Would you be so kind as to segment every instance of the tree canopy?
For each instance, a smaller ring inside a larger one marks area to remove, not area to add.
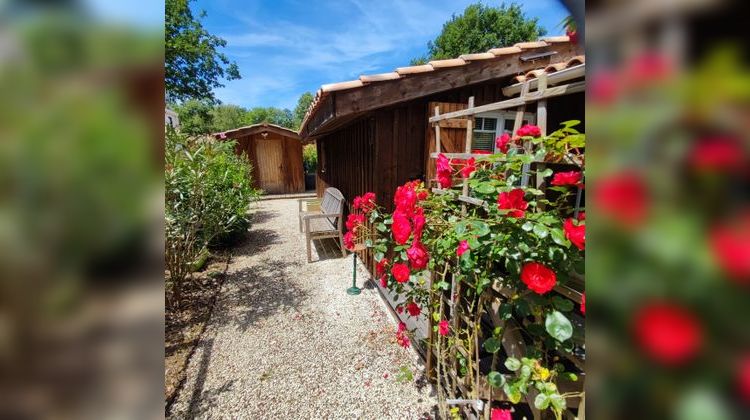
[[[546,30],[538,25],[538,18],[527,18],[518,4],[512,3],[507,7],[504,3],[498,7],[489,6],[481,3],[476,3],[466,7],[462,15],[453,15],[449,21],[444,24],[441,33],[432,41],[428,42],[428,53],[424,56],[413,59],[412,65],[423,64],[431,60],[454,58],[464,54],[484,52],[493,48],[507,46],[520,42],[537,40],[541,36],[546,34]]]
[[[300,97],[296,106],[294,110],[294,127],[297,131],[299,129],[307,111],[314,98],[311,92],[304,92]]]
[[[205,12],[201,12],[198,19],[194,17],[189,5],[191,0],[166,0],[165,9],[165,86],[167,98],[171,102],[193,99],[203,100],[213,103],[217,102],[213,93],[213,88],[222,87],[221,79],[232,80],[241,78],[236,62],[232,62],[222,53],[217,50],[226,46],[226,40],[206,32],[199,19],[205,17]]]

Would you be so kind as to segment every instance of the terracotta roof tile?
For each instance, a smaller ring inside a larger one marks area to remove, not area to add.
[[[428,72],[435,70],[429,63],[424,65],[420,65],[403,67],[396,68],[396,72],[401,75],[414,74]]]
[[[360,87],[364,86],[363,85],[362,81],[358,79],[358,80],[347,81],[321,85],[321,90],[325,92],[330,92]]]
[[[392,80],[400,78],[400,75],[396,72],[387,72],[389,73],[384,73],[368,75],[360,75],[359,80],[365,83],[376,82],[381,81]]]
[[[548,46],[548,44],[544,41],[534,41],[532,42],[523,42],[515,44],[514,47],[519,47],[517,48],[525,49],[540,48]]]
[[[579,56],[574,57],[567,61],[567,67],[570,67],[576,65],[584,64],[585,62],[585,55],[581,55]]]
[[[438,60],[430,61],[429,63],[434,69],[440,68],[453,67],[465,65],[466,61],[461,58],[453,58],[455,59]]]
[[[559,43],[568,42],[570,41],[569,36],[565,35],[561,35],[563,36],[558,36],[542,37],[539,41],[544,41],[548,43]]]
[[[490,50],[487,52],[491,53],[496,56],[506,55],[510,54],[519,53],[523,50],[521,48],[516,46],[511,46],[513,47],[509,47],[495,48]]]
[[[473,61],[490,59],[495,58],[495,55],[490,52],[483,52],[485,53],[465,54],[458,57],[466,61]]]
[[[567,63],[554,63],[556,64],[551,64],[547,66],[544,70],[546,73],[551,73],[568,68]]]

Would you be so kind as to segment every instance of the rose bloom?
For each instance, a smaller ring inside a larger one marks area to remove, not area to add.
[[[412,217],[414,235],[415,241],[419,241],[421,239],[422,235],[423,228],[425,224],[425,219],[423,209],[420,207],[416,207],[414,213]]]
[[[496,137],[496,147],[503,153],[508,153],[510,145],[511,139],[510,135],[508,133],[504,133],[500,136]]]
[[[396,210],[393,214],[392,234],[394,239],[397,243],[402,245],[406,243],[411,235],[411,231],[412,227],[408,217],[404,212]]]
[[[702,344],[702,331],[698,319],[690,312],[678,305],[671,303],[652,303],[641,308],[636,314],[634,320],[634,328],[635,340],[643,352],[652,359],[666,365],[678,365],[683,364],[696,356]]]
[[[750,403],[750,355],[746,355],[740,362],[738,369],[737,380],[738,388],[740,396],[745,402]]]
[[[501,192],[497,197],[498,208],[502,210],[512,210],[506,214],[510,217],[523,218],[529,203],[524,200],[525,193],[523,189],[518,188],[508,192]]]
[[[414,301],[408,303],[406,307],[406,311],[412,316],[419,316],[421,313],[421,309]]]
[[[521,279],[528,288],[538,294],[544,294],[550,291],[556,284],[556,274],[550,269],[542,264],[535,262],[530,262],[523,265],[521,272]]]
[[[441,188],[451,188],[452,186],[452,177],[448,174],[441,172],[437,174],[437,179],[439,184]]]
[[[710,234],[710,245],[714,258],[725,273],[733,280],[740,284],[750,284],[750,213],[748,213],[737,219],[721,225],[715,226]]]
[[[408,215],[412,212],[417,201],[417,194],[414,189],[413,184],[407,182],[407,184],[397,187],[394,197],[394,202],[397,211],[400,211]]]
[[[491,411],[491,420],[512,420],[512,418],[510,410],[497,408],[493,408]]]
[[[618,98],[620,86],[618,78],[614,73],[607,71],[598,71],[593,74],[589,85],[587,91],[592,102],[598,105],[607,106],[613,103]]]
[[[524,137],[528,136],[533,137],[540,137],[541,135],[541,131],[539,127],[534,125],[527,124],[518,129],[517,133],[515,133],[519,136]]]
[[[461,173],[464,178],[469,178],[471,174],[475,171],[476,171],[475,158],[471,157],[465,164],[461,169]]]
[[[569,38],[569,41],[573,44],[578,44],[578,37],[577,30],[575,29],[566,29],[566,34]]]
[[[376,273],[377,275],[381,275],[385,272],[387,267],[390,261],[386,258],[382,258],[376,265]]]
[[[398,283],[405,283],[409,280],[410,272],[409,268],[406,264],[400,263],[394,263],[391,269],[391,273],[394,277]]]
[[[740,142],[736,138],[718,136],[702,139],[695,143],[688,156],[688,163],[691,168],[697,171],[720,172],[738,172],[744,170],[747,160],[747,155]]]
[[[380,283],[381,287],[386,288],[387,288],[387,276],[384,274],[380,276]]]
[[[581,313],[585,315],[586,311],[586,298],[585,291],[582,295],[582,299],[581,303],[580,308]]]
[[[671,76],[674,72],[673,65],[666,55],[655,52],[646,52],[630,60],[623,73],[626,85],[636,88],[664,80]]]
[[[352,213],[349,214],[345,223],[347,230],[354,231],[358,227],[364,224],[366,219],[364,214],[358,214]]]
[[[450,188],[452,185],[452,170],[449,159],[445,155],[441,153],[438,157],[436,166],[437,170],[437,178],[441,188]]]
[[[572,185],[576,185],[580,184],[582,175],[581,171],[570,171],[568,172],[561,172],[555,173],[551,182],[551,185],[558,186]]]
[[[449,334],[449,322],[446,320],[441,320],[438,325],[438,332],[441,336],[445,336]]]
[[[429,260],[429,255],[427,251],[421,243],[417,241],[414,241],[411,247],[406,251],[408,259],[411,265],[412,269],[417,270],[421,270],[427,267],[427,264]]]
[[[470,248],[467,240],[461,240],[457,248],[456,253],[459,257],[463,255],[465,252],[470,250]]]
[[[353,208],[360,210],[365,213],[369,213],[371,211],[375,208],[375,201],[376,195],[372,192],[367,192],[361,196],[355,197],[353,201]]]
[[[580,250],[584,250],[585,246],[585,224],[580,224],[576,225],[572,218],[567,218],[563,224],[563,230],[566,237]]]
[[[450,160],[442,153],[441,152],[438,156],[436,164],[436,168],[437,172],[445,172],[452,173],[452,168],[450,164]]]
[[[622,172],[602,178],[596,183],[593,193],[593,201],[600,212],[627,227],[635,227],[643,222],[647,214],[648,200],[648,190],[640,175],[634,172]]]
[[[345,233],[343,238],[345,247],[346,248],[350,250],[353,250],[355,244],[354,242],[356,238],[353,232],[350,231]]]

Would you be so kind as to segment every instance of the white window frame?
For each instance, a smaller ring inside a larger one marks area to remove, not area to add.
[[[497,120],[495,134],[495,138],[506,132],[505,127],[505,122],[509,120],[515,122],[516,112],[514,111],[493,111],[474,115],[477,118],[493,118]],[[523,120],[528,122],[528,124],[536,124],[536,116],[534,113],[526,112],[524,114]],[[493,149],[493,153],[497,153],[496,145]],[[509,131],[506,131],[512,136],[514,134]],[[476,131],[487,131],[483,130],[473,130]]]

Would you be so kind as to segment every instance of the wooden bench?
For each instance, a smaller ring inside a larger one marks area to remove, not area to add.
[[[334,238],[338,237],[342,256],[346,256],[346,252],[343,240],[343,220],[344,198],[341,192],[335,188],[327,188],[324,192],[323,196],[321,200],[313,199],[302,199],[298,200],[299,206],[299,223],[300,231],[306,233],[307,255],[308,262],[311,262],[311,242],[316,239],[330,238]]]

